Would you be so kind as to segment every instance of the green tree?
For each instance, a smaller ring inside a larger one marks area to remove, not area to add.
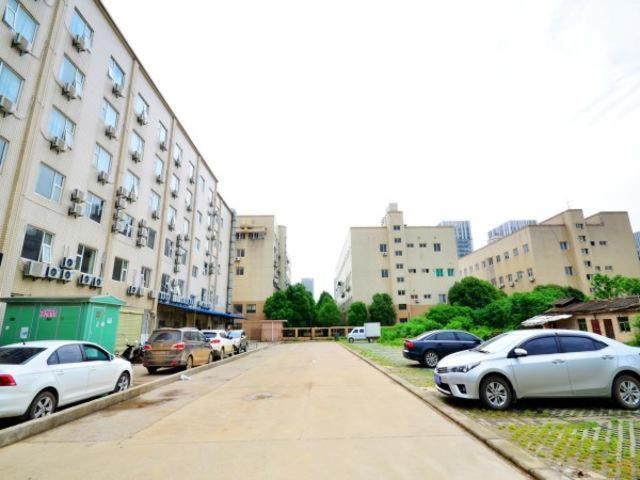
[[[543,313],[554,305],[552,304],[557,298],[537,292],[515,292],[509,299],[511,303],[511,326],[516,327],[523,321]]]
[[[373,294],[372,302],[369,308],[369,314],[371,322],[380,322],[381,325],[394,325],[396,317],[392,299],[388,294],[384,293],[380,294]]]
[[[263,310],[267,319],[280,320],[284,319],[288,320],[292,317],[293,313],[285,291],[277,291],[266,299]]]
[[[308,327],[313,326],[316,316],[316,307],[315,302],[311,294],[303,285],[298,283],[294,285],[289,286],[286,292],[286,297],[292,314],[287,319],[290,321],[288,326],[297,327]]]
[[[476,309],[484,307],[494,301],[505,297],[505,293],[498,289],[488,282],[474,277],[467,277],[459,281],[455,282],[448,292],[449,303],[454,306],[461,306]]]
[[[352,303],[349,307],[347,314],[347,321],[348,325],[353,326],[361,326],[368,321],[369,318],[365,302],[357,301]]]
[[[640,278],[625,277],[618,275],[611,277],[601,274],[597,274],[592,278],[591,287],[593,291],[594,298],[599,299],[606,299],[634,295],[640,295]]]
[[[325,303],[323,302],[330,301],[335,302],[332,295],[325,291],[323,291],[320,295],[318,300],[316,304],[317,309],[318,309]]]
[[[432,307],[429,310],[425,315],[426,318],[443,326],[445,325],[455,318],[460,317],[464,317],[473,320],[474,312],[471,308],[464,306],[456,306],[445,304],[440,304]]]
[[[512,325],[511,314],[511,301],[508,297],[492,302],[492,303],[475,312],[476,320],[476,325],[480,325],[488,327],[495,330],[505,329]]]
[[[539,285],[534,288],[533,292],[542,294],[547,297],[551,297],[555,300],[561,298],[574,298],[579,301],[585,301],[587,298],[585,294],[581,291],[572,287],[566,286],[562,286],[554,284],[547,284],[545,285]]]
[[[323,302],[318,309],[317,314],[317,322],[319,326],[329,327],[339,325],[341,318],[341,314],[336,302],[331,297]]]

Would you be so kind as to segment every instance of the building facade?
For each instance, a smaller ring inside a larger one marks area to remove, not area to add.
[[[473,242],[471,229],[471,225],[469,221],[441,221],[438,226],[449,226],[454,227],[456,237],[457,253],[459,258],[465,256],[473,251]]]
[[[302,278],[300,282],[305,288],[312,296],[315,294],[314,289],[314,279],[312,278]]]
[[[589,295],[592,276],[598,273],[640,277],[640,265],[636,252],[628,214],[624,212],[602,212],[586,217],[580,209],[569,209],[538,224],[527,226],[499,240],[492,242],[459,260],[459,274],[463,277],[472,276],[486,280],[508,293],[532,290],[536,285],[555,284],[577,288]]]
[[[274,215],[238,215],[235,236],[235,250],[234,267],[235,271],[233,291],[233,312],[238,315],[242,315],[250,322],[257,322],[266,320],[263,310],[264,301],[276,291],[285,290],[290,284],[290,264],[287,252],[287,244],[286,227],[277,224]]]
[[[398,321],[403,322],[428,310],[430,306],[447,302],[448,291],[457,278],[457,253],[455,229],[449,226],[405,226],[403,212],[399,210],[397,204],[391,203],[380,227],[351,227],[337,264],[335,280],[335,297],[342,310],[346,311],[353,301],[362,301],[369,305],[375,293],[387,293],[392,297]]]
[[[0,189],[0,297],[29,295],[59,297],[111,294],[125,301],[120,323],[144,333],[158,325],[211,323],[209,312],[220,308],[218,320],[232,318],[226,313],[229,279],[228,261],[234,215],[218,195],[218,180],[99,0],[35,2],[0,0],[4,21],[0,27],[4,39],[0,46],[0,181],[5,188]]]
[[[488,242],[490,243],[501,239],[502,238],[506,237],[527,226],[537,224],[536,220],[510,220],[494,228],[488,232]]]
[[[636,249],[638,254],[638,258],[640,259],[640,231],[636,232],[635,231],[634,236],[636,245]]]

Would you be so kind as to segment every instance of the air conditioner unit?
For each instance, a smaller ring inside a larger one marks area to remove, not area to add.
[[[146,219],[140,219],[138,223],[138,226],[141,228],[147,228],[148,226],[148,221],[147,223]]]
[[[73,257],[64,257],[61,262],[60,266],[65,269],[73,269],[77,260]]]
[[[3,116],[15,114],[15,105],[13,101],[9,98],[7,96],[1,95],[0,96],[0,112],[1,112]]]
[[[164,183],[164,179],[161,173],[156,176],[156,181],[158,184],[162,184]]]
[[[68,150],[69,149],[69,145],[67,143],[63,138],[59,137],[53,137],[50,141],[50,150],[54,150],[58,153],[64,152]]]
[[[147,125],[148,123],[148,115],[146,111],[143,111],[136,117],[139,124],[142,125]]]
[[[78,95],[78,90],[76,84],[72,83],[65,83],[62,88],[62,92],[65,97],[70,100],[78,98],[79,94]]]
[[[188,234],[184,234],[183,236],[183,240],[186,242],[188,242],[190,238]]]
[[[105,134],[108,138],[113,139],[114,139],[118,136],[117,135],[116,127],[112,125],[107,125],[105,129]]]
[[[83,216],[84,212],[84,205],[80,203],[74,203],[68,207],[68,213],[69,215],[77,218],[78,217]]]
[[[530,282],[534,282],[535,280],[535,276],[530,276],[528,277]]]
[[[196,182],[195,176],[193,176],[189,178],[189,183],[193,184],[197,183]]]
[[[123,221],[119,221],[121,220],[114,222],[112,225],[112,232],[123,232],[126,228],[126,223]]]
[[[166,151],[168,147],[166,140],[165,141],[161,141],[159,144],[159,147],[161,151]]]
[[[176,189],[172,189],[171,191],[171,195],[173,198],[177,198],[178,196],[178,190]]]
[[[109,173],[105,171],[100,171],[98,175],[98,182],[102,184],[106,184],[109,183]]]
[[[211,232],[213,231],[213,225],[209,225],[207,228],[208,231]]]
[[[99,288],[103,287],[104,281],[103,277],[101,277],[95,276],[97,277],[93,277],[92,284],[91,286],[94,288]]]
[[[136,295],[138,292],[138,287],[133,286],[129,286],[127,289],[127,294],[130,295]]]
[[[182,163],[182,158],[179,156],[175,156],[174,158],[174,162],[177,167],[180,167]]]
[[[241,261],[241,257],[235,257],[235,262],[239,262]]]
[[[214,201],[210,201],[209,203],[209,207],[214,207]]]
[[[86,200],[86,193],[83,191],[79,189],[73,189],[71,193],[71,201],[77,203],[84,203]]]
[[[209,257],[211,256],[211,252],[210,250],[206,250],[205,255],[205,256]]]
[[[18,50],[21,55],[31,52],[31,44],[28,39],[21,34],[20,33],[16,33],[12,40],[12,46]]]
[[[186,211],[191,212],[193,211],[193,208],[191,204],[187,204],[186,207]]]
[[[388,252],[382,252],[382,256],[384,257],[388,256]]]
[[[174,264],[174,273],[179,273],[181,270],[180,265],[176,264],[175,266]]]
[[[142,247],[146,246],[146,239],[142,237],[138,237],[136,241],[136,246],[138,247]]]
[[[80,52],[90,51],[89,50],[89,48],[90,40],[84,36],[78,34],[73,37],[73,41],[72,42],[74,47]]]
[[[184,239],[182,234],[178,234],[176,238],[176,243],[178,246],[181,245],[181,244]]]
[[[142,153],[138,150],[134,150],[136,151],[131,152],[131,156],[133,161],[136,162],[136,163],[141,161],[142,159]]]
[[[169,221],[168,228],[170,231],[174,231],[176,227],[175,222],[176,221],[171,221],[170,223]]]
[[[139,237],[147,239],[149,235],[149,231],[147,227],[139,227],[137,234],[138,238]]]
[[[48,270],[47,271],[47,278],[52,279],[60,279],[61,275],[61,269],[55,266],[49,266]]]
[[[132,190],[128,195],[127,198],[131,203],[137,202],[138,196],[136,192]]]
[[[152,213],[152,219],[156,220],[160,219],[160,212],[158,210],[154,210]]]
[[[88,286],[92,285],[93,281],[93,276],[85,273],[82,273],[78,278],[77,283],[80,285],[84,286]]]
[[[41,262],[33,261],[29,261],[24,264],[23,271],[23,275],[28,277],[41,278],[46,277],[49,266],[48,264]]]
[[[119,197],[124,197],[128,196],[129,192],[128,191],[125,187],[122,186],[117,188],[116,195]]]
[[[118,83],[114,83],[112,87],[112,93],[118,98],[123,97],[123,87],[122,85]]]
[[[60,279],[64,282],[71,282],[73,279],[74,275],[74,271],[72,270],[62,270],[61,278]]]
[[[156,298],[156,295],[154,290],[148,290],[147,294],[147,298],[153,300]]]
[[[124,198],[117,198],[115,203],[115,207],[117,210],[121,210],[125,208],[126,206],[126,202]]]
[[[510,287],[514,287],[515,285],[515,283],[514,282],[510,282],[509,285]]]

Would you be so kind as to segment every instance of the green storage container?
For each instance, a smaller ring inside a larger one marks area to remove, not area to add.
[[[115,297],[111,296],[77,297],[25,297],[0,298],[0,302],[5,302],[7,305],[0,335],[0,346],[23,341],[44,340],[83,340],[97,343],[110,352],[114,352],[121,308],[126,303]]]

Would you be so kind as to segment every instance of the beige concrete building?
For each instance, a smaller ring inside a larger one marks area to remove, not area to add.
[[[228,301],[229,261],[234,215],[218,194],[218,180],[101,3],[96,0],[54,0],[47,2],[0,0],[4,21],[0,26],[0,179],[0,296],[29,295],[64,297],[111,294],[127,301],[120,323],[133,339],[158,324],[210,323],[214,317],[203,312],[221,309],[224,315]],[[216,322],[231,318],[223,315],[216,318]]]
[[[435,304],[447,302],[448,291],[457,278],[458,259],[454,226],[405,226],[403,213],[393,202],[389,206],[380,227],[351,227],[337,265],[335,281],[335,297],[344,312],[353,301],[362,301],[369,305],[375,293],[387,293],[393,298],[398,321],[402,322],[422,313]]]
[[[640,277],[640,263],[636,254],[629,218],[627,212],[602,212],[586,217],[580,209],[569,209],[535,225],[529,225],[476,251],[459,259],[459,273],[461,277],[472,276],[486,280],[508,293],[532,290],[536,285],[555,284],[574,287],[589,295],[591,278],[597,273]]]
[[[274,215],[239,215],[235,235],[235,274],[233,290],[233,313],[245,316],[249,323],[265,320],[263,309],[265,300],[277,290],[284,290],[289,286],[290,278],[290,264],[287,252],[287,234],[286,227],[277,224]]]

